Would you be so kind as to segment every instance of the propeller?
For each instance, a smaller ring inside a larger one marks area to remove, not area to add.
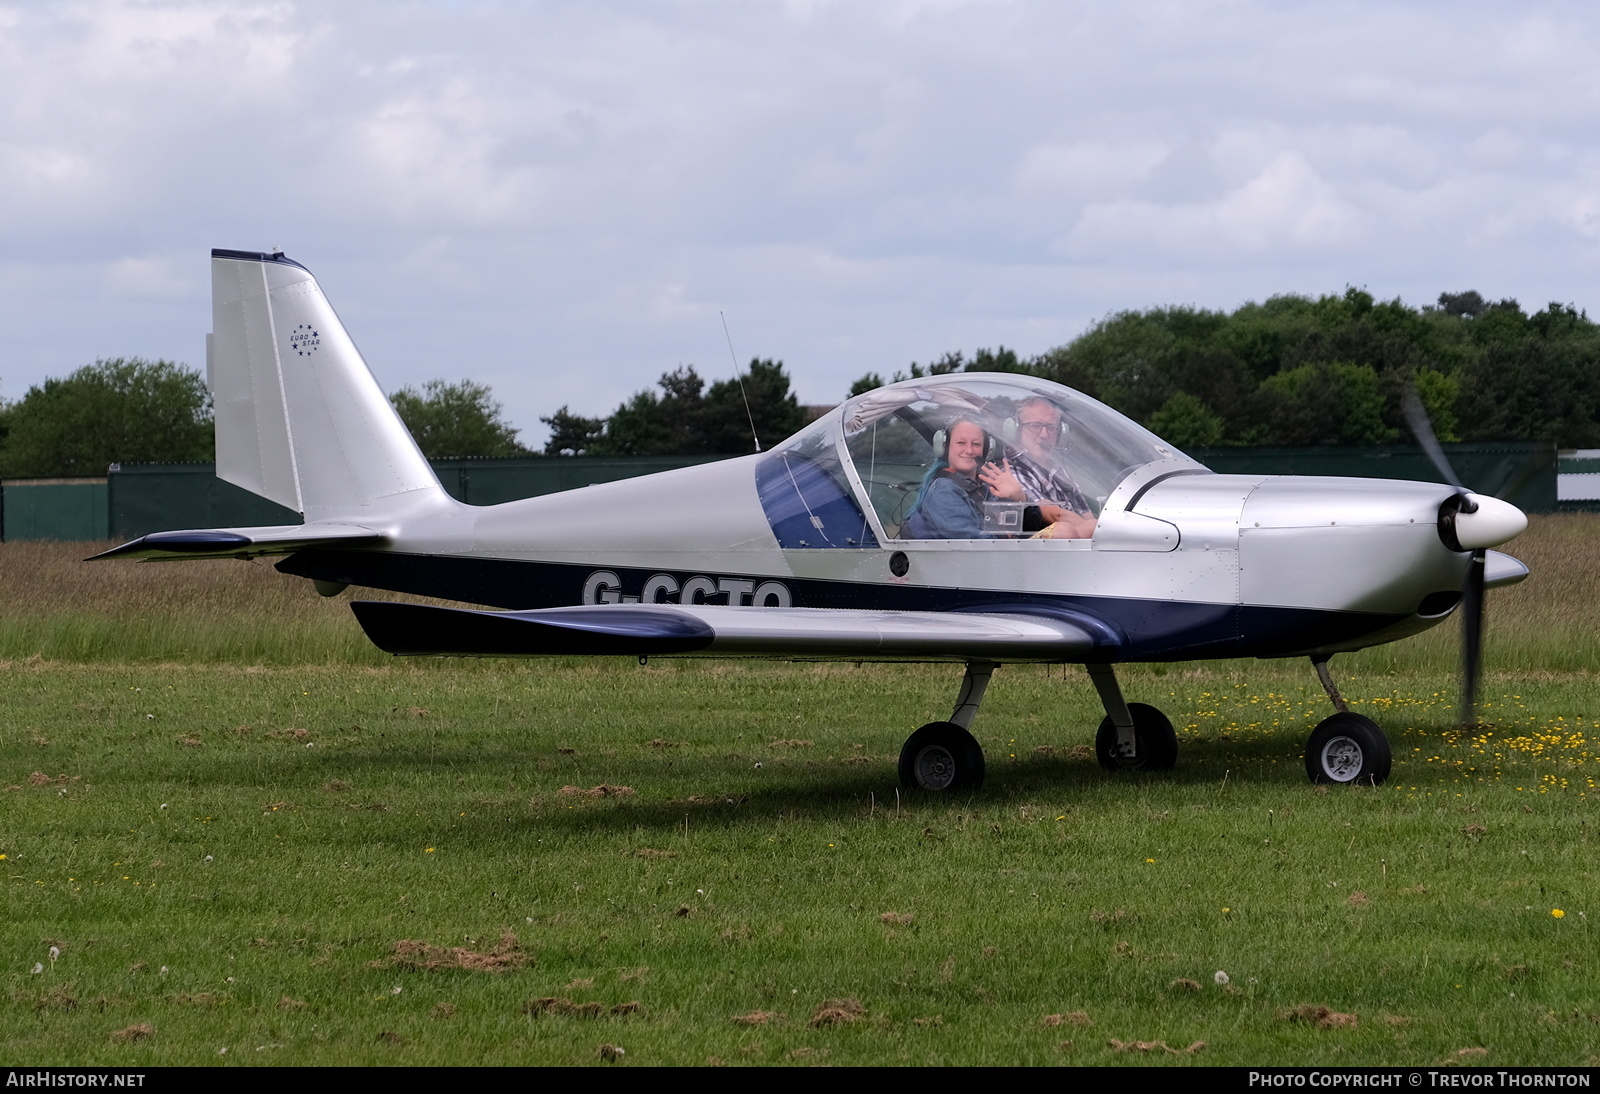
[[[1460,723],[1463,729],[1477,729],[1476,702],[1481,670],[1482,640],[1486,585],[1486,549],[1515,536],[1527,523],[1520,510],[1499,498],[1478,495],[1463,485],[1447,458],[1435,434],[1426,411],[1414,387],[1406,389],[1401,406],[1410,430],[1444,480],[1457,492],[1441,506],[1439,520],[1440,535],[1448,548],[1472,552],[1462,587],[1462,678]],[[1514,493],[1528,478],[1528,471],[1509,483],[1502,493]]]
[[[1454,471],[1436,437],[1426,410],[1414,387],[1408,387],[1402,396],[1402,408],[1407,423],[1417,441],[1446,482],[1454,487],[1462,497],[1470,494]],[[1466,512],[1476,511],[1475,506]]]

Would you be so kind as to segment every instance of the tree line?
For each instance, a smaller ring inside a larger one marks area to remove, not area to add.
[[[395,392],[390,399],[424,454],[431,458],[555,455],[665,455],[734,454],[754,451],[756,436],[768,444],[784,439],[803,424],[803,412],[789,388],[790,382],[781,362],[756,359],[738,379],[707,384],[690,365],[662,375],[658,391],[640,391],[605,418],[583,418],[562,408],[543,420],[553,431],[541,454],[522,445],[488,386],[471,381],[434,380]],[[120,358],[98,362],[31,388],[21,400],[0,405],[0,475],[7,477],[99,477],[115,462],[207,462],[214,459],[214,421],[210,396],[200,372],[169,361]]]
[[[115,462],[211,462],[215,456],[213,407],[201,373],[171,361],[118,358],[100,361],[30,388],[22,399],[0,405],[0,473],[7,477],[100,477]],[[527,455],[487,386],[468,381],[433,380],[419,388],[405,387],[390,399],[428,457]]]
[[[1571,304],[1553,303],[1530,315],[1513,298],[1491,302],[1475,291],[1441,294],[1436,304],[1416,308],[1353,288],[1316,298],[1287,294],[1225,312],[1178,306],[1120,312],[1103,319],[1070,343],[1027,360],[1008,350],[980,351],[970,362],[957,352],[924,367],[912,364],[911,376],[962,371],[1012,371],[1048,378],[1099,398],[1178,446],[1376,444],[1410,441],[1401,404],[1406,390],[1415,388],[1441,441],[1548,441],[1567,448],[1600,446],[1600,327]],[[852,394],[879,385],[882,378],[871,373],[856,382]]]
[[[1319,297],[1280,295],[1227,312],[1184,306],[1115,312],[1064,345],[1027,359],[1006,348],[951,353],[889,379],[965,372],[1014,372],[1054,380],[1106,402],[1179,447],[1393,443],[1409,439],[1401,404],[1405,391],[1416,389],[1442,441],[1540,440],[1566,447],[1600,447],[1600,327],[1572,305],[1555,303],[1529,314],[1513,299],[1491,301],[1474,291],[1441,294],[1437,303],[1417,308],[1354,289]],[[0,405],[0,473],[8,477],[99,476],[114,462],[210,461],[214,455],[213,409],[201,374],[174,362],[117,357],[31,387],[22,399]],[[541,420],[551,431],[543,456],[740,454],[777,443],[806,420],[781,361],[755,358],[738,378],[707,383],[691,365],[678,367],[601,418],[572,413],[566,405]],[[436,380],[395,392],[391,401],[429,457],[531,455],[485,384]],[[849,395],[883,385],[883,376],[871,372],[854,383]]]
[[[707,384],[691,365],[663,374],[658,383],[659,391],[641,390],[605,418],[588,418],[570,413],[566,405],[541,420],[552,432],[543,452],[547,455],[629,456],[725,454],[749,453],[786,438],[805,424],[804,412],[790,388],[790,380],[781,362],[754,358],[740,377]]]

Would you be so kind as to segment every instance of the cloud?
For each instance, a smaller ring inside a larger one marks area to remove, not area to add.
[[[105,271],[106,290],[112,295],[123,298],[176,300],[192,295],[201,287],[180,272],[186,263],[171,256],[154,257],[125,257],[109,263]]]
[[[1291,255],[1304,252],[1335,250],[1357,241],[1364,217],[1298,154],[1284,151],[1262,167],[1258,174],[1213,202],[1165,205],[1129,199],[1091,205],[1061,245],[1070,256],[1104,256],[1134,249],[1144,254],[1161,253],[1218,264],[1253,260],[1263,254]]]
[[[528,167],[502,162],[509,119],[497,116],[496,105],[465,79],[456,77],[431,93],[413,94],[381,103],[351,124],[347,158],[364,184],[359,189],[367,206],[380,205],[386,218],[407,225],[509,226],[523,220],[535,197],[534,174]]]
[[[164,223],[194,207],[183,199],[193,175],[210,176],[207,156],[232,154],[241,122],[261,132],[261,113],[281,110],[292,97],[292,70],[316,35],[288,25],[295,13],[288,4],[143,4],[108,1],[8,10],[7,33],[0,35],[0,187],[9,209],[0,223],[0,238],[37,247],[51,231],[93,230],[119,218],[156,213]]]
[[[1161,141],[1147,140],[1121,144],[1093,141],[1031,147],[1025,152],[1015,174],[1018,190],[1052,196],[1060,194],[1074,197],[1118,192],[1146,178],[1168,155],[1169,147]]]

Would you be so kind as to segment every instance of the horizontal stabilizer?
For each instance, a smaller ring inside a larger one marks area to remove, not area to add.
[[[90,560],[124,557],[140,558],[147,561],[187,560],[213,558],[251,558],[266,555],[288,554],[305,547],[335,545],[343,547],[375,547],[388,543],[388,537],[367,528],[355,525],[319,523],[300,525],[168,531],[153,533],[93,556]]]
[[[638,656],[680,654],[771,657],[779,659],[1069,661],[1110,653],[1103,627],[1084,626],[1057,617],[1019,613],[907,612],[832,609],[657,605],[601,605],[505,612],[445,608],[405,603],[358,601],[351,605],[369,638],[384,651],[399,655],[480,656],[617,655]]]

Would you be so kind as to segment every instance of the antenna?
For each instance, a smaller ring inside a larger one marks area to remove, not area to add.
[[[738,381],[745,406],[757,454],[762,451],[753,421],[753,414],[743,380],[737,356],[734,351],[724,313],[719,310],[719,315],[721,319],[730,353],[735,369],[736,380]]]

